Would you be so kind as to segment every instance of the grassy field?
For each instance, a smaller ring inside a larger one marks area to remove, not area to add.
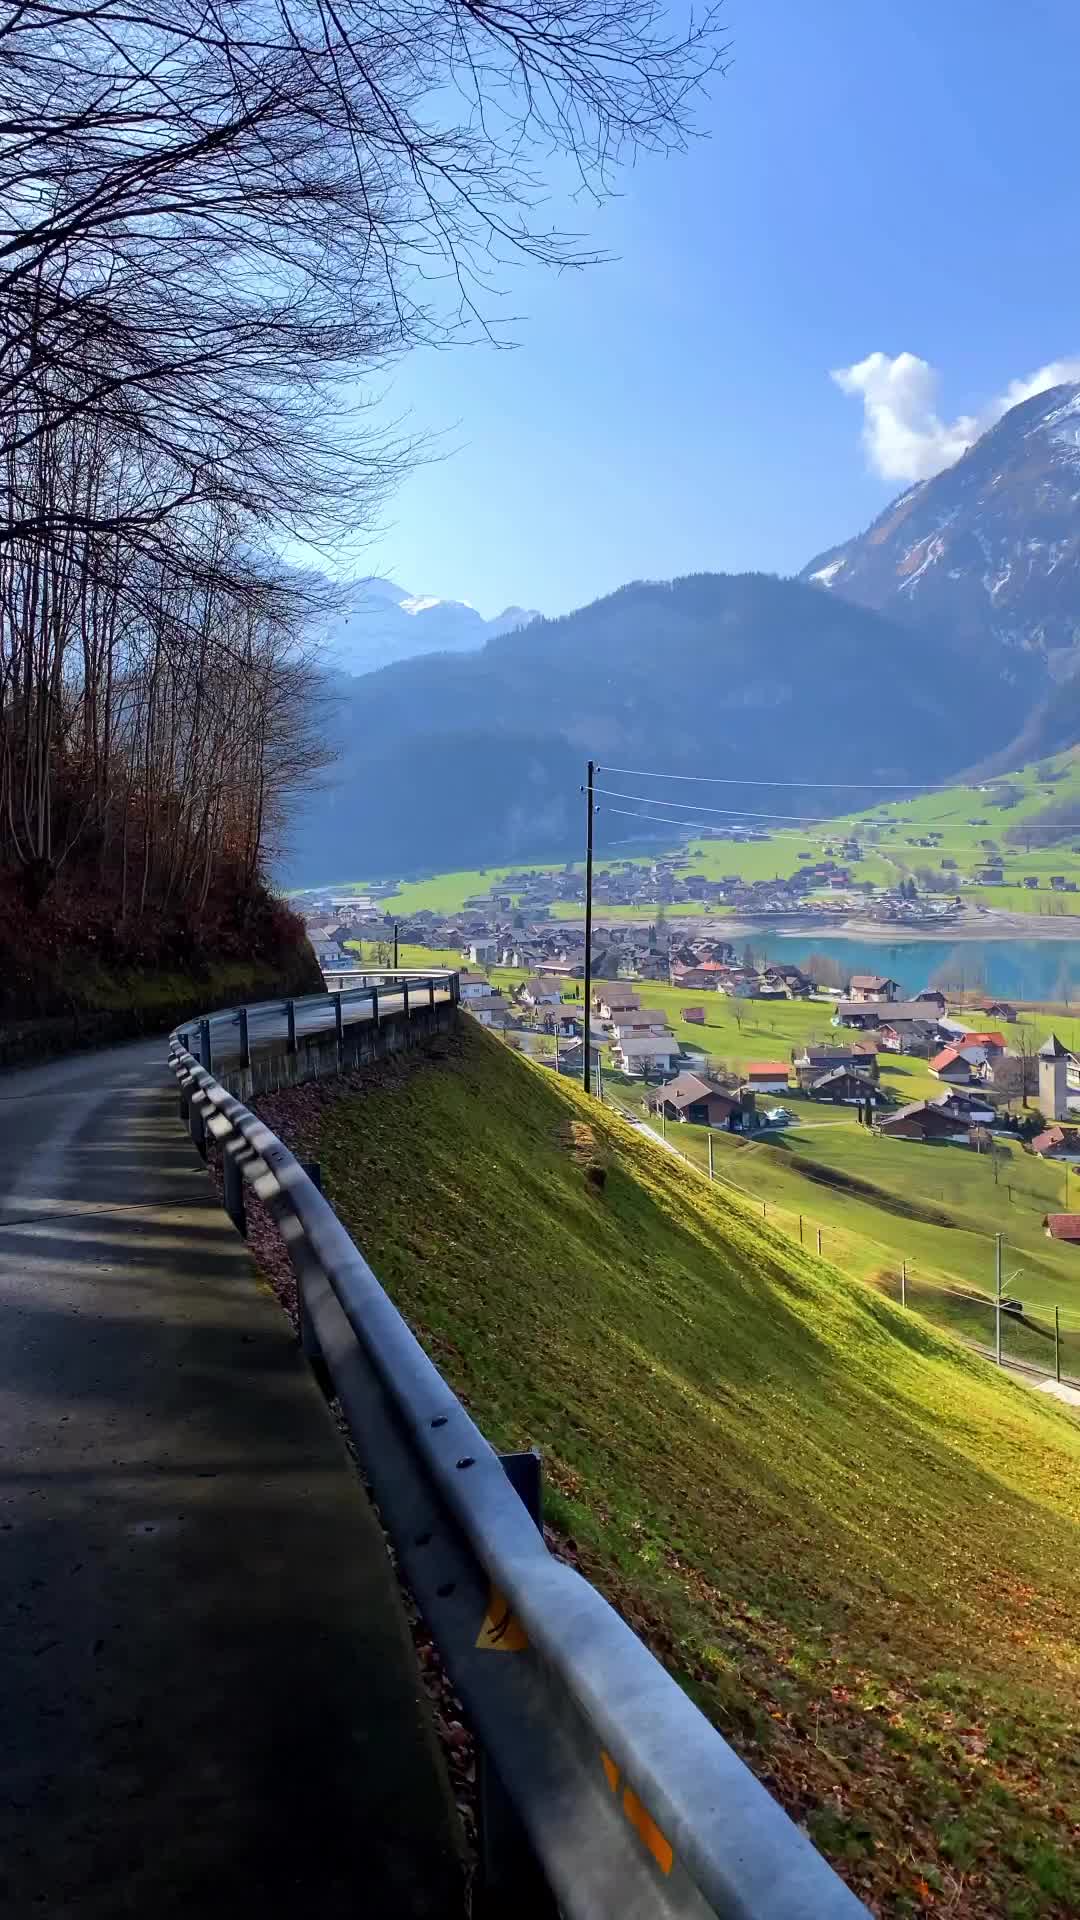
[[[1080,1427],[1066,1414],[752,1216],[751,1210],[543,1069],[524,1064],[467,1021],[443,1057],[385,1062],[360,1097],[325,1100],[317,1146],[331,1197],[373,1266],[497,1447],[538,1446],[544,1455],[550,1517],[578,1543],[585,1567],[855,1887],[881,1915],[948,1914],[959,1920],[1025,1920],[1076,1913],[1080,1876],[1072,1840],[1080,1808],[1080,1762],[1073,1737],[1080,1661]]]
[[[684,851],[690,869],[715,880],[729,874],[751,881],[791,876],[806,852],[817,858],[851,832],[858,837],[865,857],[850,866],[854,879],[888,887],[923,866],[940,871],[943,856],[956,860],[955,879],[975,873],[989,858],[982,840],[996,842],[1011,881],[1029,874],[1041,877],[1042,887],[1028,891],[1021,883],[1002,887],[965,887],[963,899],[1016,912],[1080,911],[1080,901],[1049,891],[1049,875],[1059,873],[1080,883],[1080,829],[1069,833],[1060,846],[1027,850],[1004,839],[1007,832],[1052,803],[1075,799],[1074,818],[1080,823],[1080,749],[1022,768],[984,789],[960,786],[813,823],[804,829],[782,828],[763,841],[744,844],[692,839]],[[404,884],[386,904],[391,912],[458,911],[467,898],[516,870],[512,866],[481,870],[464,870]],[[601,908],[602,919],[640,918],[644,908]],[[941,847],[921,848],[912,843],[930,829],[942,833]],[[556,906],[555,918],[580,916],[580,907]],[[1000,795],[1008,787],[1020,796],[1015,805],[1002,805]],[[678,907],[678,916],[703,911],[699,902]],[[563,862],[529,862],[533,871],[550,870]],[[626,857],[605,858],[601,850],[598,872]],[[636,862],[653,856],[640,854],[629,856]]]

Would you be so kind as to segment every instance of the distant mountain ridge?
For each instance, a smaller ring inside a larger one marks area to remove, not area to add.
[[[525,626],[539,617],[534,611],[512,606],[488,621],[470,603],[410,592],[391,581],[373,577],[356,584],[344,608],[330,623],[324,636],[327,655],[333,670],[356,674],[368,673],[393,662],[435,652],[464,652],[478,649],[492,639]]]
[[[586,759],[678,773],[717,774],[736,784],[711,790],[621,777],[604,783],[648,798],[602,795],[599,829],[604,846],[659,838],[691,813],[690,799],[777,816],[806,814],[806,795],[795,785],[762,792],[738,777],[852,782],[941,780],[1005,742],[1016,729],[1016,691],[999,676],[975,676],[937,632],[909,631],[877,613],[805,584],[764,575],[699,575],[670,582],[638,582],[560,619],[540,619],[475,649],[401,660],[359,679],[336,681],[333,701],[343,754],[332,782],[295,825],[289,877],[296,884],[577,854],[581,837],[581,780]]]
[[[951,467],[899,495],[863,534],[814,557],[800,575],[801,580],[910,624],[934,625],[951,647],[1013,683],[1023,699],[1037,700],[1051,681],[1067,680],[1080,665],[1080,382],[1055,387],[1013,407]]]

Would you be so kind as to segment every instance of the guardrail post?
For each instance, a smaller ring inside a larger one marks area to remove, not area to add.
[[[452,1004],[458,1005],[460,1000],[460,976],[456,971],[451,978],[451,996]]]
[[[249,1068],[251,1064],[249,1037],[248,1011],[246,1007],[241,1007],[238,1012],[239,1039],[240,1049],[240,1064],[242,1068]]]
[[[287,1023],[287,1038],[286,1051],[290,1054],[295,1054],[297,1050],[295,1001],[290,998],[285,1004]]]
[[[238,1143],[235,1137],[225,1143],[222,1158],[223,1188],[223,1202],[225,1210],[241,1237],[246,1238],[247,1234],[244,1178],[236,1153]]]
[[[492,1761],[477,1743],[478,1841],[477,1879],[473,1891],[473,1920],[501,1920],[512,1909],[516,1920],[558,1920],[559,1909],[518,1814]],[[542,1535],[542,1465],[539,1453],[532,1452],[500,1454],[501,1465]]]
[[[429,1006],[430,1010],[434,1010],[436,1002],[435,997],[435,982],[434,977],[430,977],[428,982],[429,992]]]
[[[342,994],[339,989],[333,996],[334,1004],[335,1033],[339,1063],[342,1061],[344,1052],[344,1033],[342,999]]]
[[[297,1311],[300,1345],[320,1389],[326,1399],[332,1399],[334,1395],[332,1379],[307,1311],[303,1285],[304,1248],[306,1243],[301,1239],[297,1250],[300,1255],[300,1270],[297,1277]],[[300,1161],[300,1166],[317,1190],[322,1193],[321,1164],[316,1161]],[[309,1249],[305,1257],[312,1259]]]
[[[379,1000],[379,988],[377,982],[371,986],[372,1016],[373,1023],[377,1027],[379,1024],[380,1017]]]
[[[207,1072],[212,1072],[213,1068],[210,1019],[203,1019],[200,1023],[200,1063]]]
[[[409,983],[406,978],[402,983],[403,1005],[404,1018],[408,1019],[410,1013],[409,994]]]
[[[203,1160],[207,1160],[207,1150],[205,1122],[201,1111],[193,1098],[189,1108],[189,1125],[192,1142]]]

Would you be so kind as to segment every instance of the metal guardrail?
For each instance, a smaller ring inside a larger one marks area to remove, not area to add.
[[[245,1182],[270,1209],[297,1275],[303,1345],[319,1375],[337,1396],[401,1566],[476,1734],[481,1755],[481,1877],[487,1912],[514,1910],[519,1920],[560,1913],[577,1920],[856,1920],[867,1911],[620,1617],[583,1577],[548,1552],[536,1523],[510,1477],[514,1464],[495,1453],[391,1302],[310,1175],[258,1117],[224,1089],[182,1043],[177,1030],[170,1054],[193,1137],[204,1151],[208,1133],[222,1149],[226,1206],[243,1232]]]
[[[379,1023],[380,1019],[402,1011],[407,1018],[412,1011],[458,1000],[459,973],[448,968],[431,971],[371,968],[361,970],[365,984],[322,993],[229,1008],[180,1025],[174,1034],[211,1072],[217,1061],[229,1056],[242,1068],[250,1066],[253,1049],[284,1039],[286,1053],[296,1053],[301,1045],[324,1033],[336,1033],[340,1050],[344,1028],[358,1022]]]

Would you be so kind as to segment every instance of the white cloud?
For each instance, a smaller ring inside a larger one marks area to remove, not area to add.
[[[849,367],[834,370],[830,376],[845,394],[861,398],[864,410],[863,441],[871,466],[885,479],[909,482],[927,478],[955,462],[974,440],[1014,405],[1062,382],[1080,379],[1080,359],[1055,360],[1024,378],[1013,380],[1004,392],[989,402],[977,415],[961,415],[951,421],[942,420],[937,410],[939,374],[928,362],[907,352],[892,357],[877,351]]]

